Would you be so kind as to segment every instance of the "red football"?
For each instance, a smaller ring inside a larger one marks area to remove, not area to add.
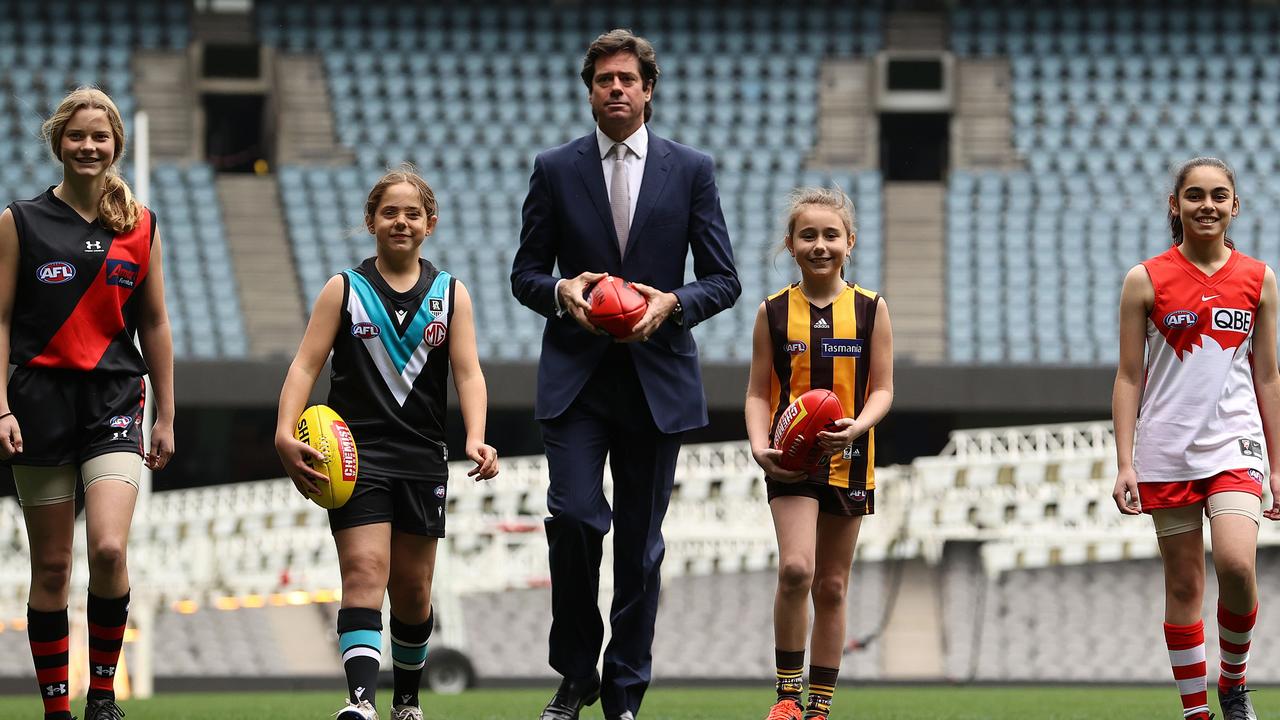
[[[813,389],[802,394],[784,410],[774,430],[772,447],[782,451],[780,466],[789,470],[801,470],[812,473],[828,462],[829,457],[817,443],[817,432],[836,429],[835,421],[845,416],[837,397],[832,391],[824,389]]]
[[[589,296],[591,307],[588,316],[592,323],[615,337],[626,337],[632,334],[634,326],[646,313],[648,306],[646,298],[627,282],[615,276],[608,276],[589,287]]]

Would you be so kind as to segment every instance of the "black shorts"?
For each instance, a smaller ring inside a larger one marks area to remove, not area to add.
[[[393,530],[418,535],[440,538],[445,536],[445,517],[447,474],[410,479],[366,475],[361,468],[352,495],[341,508],[329,511],[331,530],[335,532],[347,528],[376,523],[390,523]]]
[[[777,497],[790,496],[810,497],[818,501],[820,513],[844,517],[860,517],[874,514],[874,489],[868,490],[845,488],[806,481],[791,483],[778,482],[766,477],[767,498],[770,502]]]
[[[14,465],[51,466],[74,464],[108,453],[125,452],[143,455],[142,427],[145,386],[142,377],[61,369],[17,367],[8,383],[9,405],[21,428],[24,451],[5,463]]]

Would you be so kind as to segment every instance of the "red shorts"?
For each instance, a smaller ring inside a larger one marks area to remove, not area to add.
[[[1246,492],[1262,498],[1262,487],[1263,473],[1253,469],[1235,469],[1221,472],[1208,478],[1187,481],[1149,482],[1138,484],[1140,504],[1143,511],[1190,506],[1204,503],[1209,496],[1222,492]]]

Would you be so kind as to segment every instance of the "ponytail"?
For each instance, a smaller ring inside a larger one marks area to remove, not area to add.
[[[113,171],[109,171],[106,178],[104,188],[98,204],[98,222],[113,233],[120,234],[133,230],[139,221],[140,205],[136,202],[126,181]]]
[[[1233,194],[1235,186],[1235,174],[1223,160],[1214,157],[1202,156],[1189,159],[1176,169],[1172,197],[1177,199],[1190,171],[1197,167],[1212,167],[1221,170],[1227,177],[1232,186]],[[1180,216],[1177,212],[1169,211],[1169,223],[1173,246],[1178,246],[1182,244],[1184,237],[1184,230]],[[1234,242],[1229,238],[1224,238],[1224,244],[1231,249],[1235,248]]]

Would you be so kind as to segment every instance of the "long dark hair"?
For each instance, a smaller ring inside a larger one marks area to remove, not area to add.
[[[1235,175],[1231,168],[1222,160],[1215,157],[1205,156],[1200,156],[1189,159],[1179,166],[1175,174],[1175,180],[1172,192],[1174,198],[1178,197],[1191,170],[1198,167],[1212,167],[1220,170],[1228,177],[1234,195],[1236,184]],[[1174,247],[1183,243],[1183,227],[1181,219],[1178,213],[1171,210],[1169,214],[1169,223]],[[1227,247],[1234,249],[1234,242],[1229,238],[1223,238]]]

